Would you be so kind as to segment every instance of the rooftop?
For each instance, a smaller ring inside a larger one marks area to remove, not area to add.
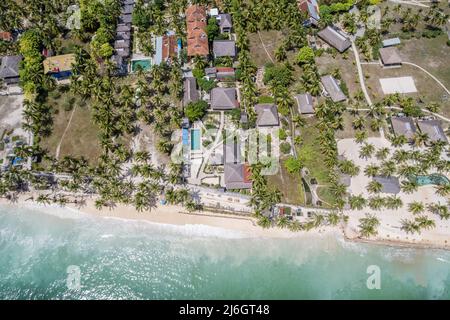
[[[387,193],[396,194],[400,192],[400,186],[399,179],[396,177],[392,176],[388,177],[382,176],[376,176],[372,179],[377,182],[381,183],[382,187],[381,193]]]
[[[430,141],[433,142],[442,141],[447,143],[448,141],[444,131],[439,121],[437,120],[422,120],[417,122],[420,131],[427,134]]]
[[[305,94],[300,94],[295,96],[295,100],[296,100],[298,105],[299,111],[302,114],[312,114],[315,112],[314,109],[314,102],[312,97],[311,94],[307,93]]]
[[[397,49],[394,47],[386,47],[384,48],[380,48],[379,50],[380,58],[384,65],[395,65],[403,63]]]
[[[22,59],[22,56],[15,55],[17,56],[6,56],[1,59],[0,70],[0,78],[4,79],[7,78],[15,78],[19,77],[19,65]]]
[[[183,103],[185,106],[191,102],[195,102],[199,100],[199,93],[197,89],[196,83],[196,79],[193,77],[188,77],[184,79],[184,92]]]
[[[398,38],[389,38],[391,39],[386,39],[382,41],[383,47],[387,47],[397,45],[401,43],[400,39]]]
[[[412,140],[416,131],[416,127],[412,118],[408,117],[391,117],[391,122],[393,130],[396,136],[401,135],[402,135],[409,139],[410,140]]]
[[[237,108],[238,104],[236,97],[236,89],[234,88],[228,88],[218,87],[211,90],[211,107],[212,109],[221,110],[227,110]]]
[[[204,6],[196,5],[191,5],[186,9],[187,37],[187,46],[188,56],[205,56],[209,54],[209,48],[207,35],[205,31],[206,29],[206,10]]]
[[[248,189],[252,187],[252,183],[249,178],[250,178],[250,170],[247,164],[225,164],[224,169],[224,177],[225,185],[227,189]]]
[[[256,122],[257,126],[278,126],[279,124],[279,119],[278,115],[277,108],[274,104],[258,104],[256,105],[255,106],[255,111],[257,115],[257,118]]]
[[[213,51],[215,56],[218,57],[223,57],[227,56],[234,57],[236,56],[236,50],[235,41],[233,40],[214,40],[213,43]]]
[[[326,76],[321,77],[321,81],[324,88],[334,102],[338,102],[343,101],[347,99],[346,95],[343,93],[335,78],[330,75],[326,75]]]
[[[343,34],[342,32],[337,30],[330,26],[329,26],[319,32],[318,35],[321,38],[330,45],[337,49],[339,52],[343,52],[351,46],[351,43],[348,37]]]

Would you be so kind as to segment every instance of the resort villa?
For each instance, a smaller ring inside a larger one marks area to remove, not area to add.
[[[310,93],[306,93],[304,94],[300,94],[295,96],[295,99],[297,103],[299,112],[301,114],[313,114],[315,113],[314,108],[314,102],[313,98]]]
[[[213,43],[213,50],[214,58],[225,57],[230,57],[234,58],[236,55],[236,48],[235,41],[231,40],[214,40]]]
[[[331,46],[338,50],[341,53],[348,49],[351,45],[350,39],[340,30],[338,30],[330,26],[327,26],[327,27],[319,32],[318,31],[318,36],[327,43]]]
[[[209,52],[208,38],[206,32],[206,10],[204,6],[198,5],[192,5],[187,8],[185,13],[186,17],[187,29],[187,54],[189,57],[198,56],[207,56]]]
[[[2,79],[6,85],[15,85],[19,83],[19,65],[22,60],[22,56],[21,56],[15,55],[17,56],[8,56],[4,57],[1,59],[0,70],[0,79]]]
[[[434,142],[441,141],[446,143],[449,141],[448,140],[444,131],[439,121],[435,119],[431,120],[421,120],[417,121],[418,126],[420,130],[422,133],[426,133],[428,136],[429,142]]]
[[[338,102],[345,101],[347,98],[340,87],[336,79],[330,75],[326,75],[326,76],[321,77],[321,82],[323,87],[325,91],[325,95],[329,96],[333,102]]]
[[[411,117],[391,117],[391,122],[394,133],[397,136],[403,135],[404,136],[411,142],[413,141],[414,135],[417,130],[413,120]]]
[[[212,89],[211,93],[210,102],[211,108],[214,110],[230,110],[235,108],[239,106],[237,99],[237,95],[236,88],[228,88],[219,87]]]
[[[197,90],[196,79],[193,77],[188,77],[184,79],[183,86],[184,88],[183,105],[186,106],[191,102],[195,102],[199,100],[200,99],[199,95],[199,91]]]
[[[275,104],[258,104],[256,105],[255,106],[255,111],[257,116],[256,125],[259,127],[272,127],[279,126],[279,118],[277,108]]]
[[[400,67],[402,63],[402,61],[397,49],[394,47],[384,47],[386,48],[381,48],[379,49],[380,59],[384,67]]]

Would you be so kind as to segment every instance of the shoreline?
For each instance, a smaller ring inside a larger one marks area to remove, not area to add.
[[[19,208],[26,204],[26,206],[43,212],[45,208],[58,208],[68,210],[72,212],[98,218],[108,218],[131,221],[138,221],[161,225],[184,226],[204,226],[232,233],[242,238],[275,238],[284,239],[301,238],[315,236],[333,235],[340,236],[347,242],[362,243],[400,248],[423,249],[434,249],[450,251],[450,246],[432,242],[426,243],[388,239],[377,237],[372,239],[360,238],[358,234],[354,232],[349,224],[344,228],[340,226],[325,226],[307,231],[292,232],[287,229],[283,229],[276,227],[265,229],[257,225],[256,220],[251,217],[216,212],[205,210],[198,213],[188,213],[182,206],[174,205],[159,205],[150,211],[138,212],[134,207],[125,205],[119,204],[113,209],[106,209],[98,210],[95,206],[95,198],[87,198],[84,206],[80,207],[72,203],[62,206],[56,204],[46,205],[38,204],[33,201],[25,201],[37,194],[25,193],[19,195],[17,202],[14,203],[2,198],[0,200],[0,205]]]

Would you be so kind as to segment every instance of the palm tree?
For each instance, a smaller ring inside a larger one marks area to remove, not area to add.
[[[276,225],[280,228],[285,228],[289,225],[289,221],[287,217],[287,216],[284,215],[279,217],[278,218],[276,222]]]
[[[443,197],[445,197],[450,194],[450,184],[443,184],[435,186],[436,192],[439,195]]]
[[[375,148],[373,144],[365,143],[360,149],[359,155],[360,153],[360,158],[364,158],[367,159],[371,157],[375,150]]]
[[[419,147],[424,146],[422,145],[426,144],[429,139],[428,133],[422,132],[417,131],[414,135],[413,139],[414,143],[414,146]]]
[[[376,152],[376,154],[375,155],[378,160],[384,160],[388,157],[389,153],[389,148],[385,147],[380,149]]]
[[[384,161],[382,164],[380,172],[383,176],[389,177],[395,173],[396,169],[396,165],[394,161]]]
[[[340,219],[340,215],[337,212],[333,211],[327,215],[327,221],[330,225],[335,226],[339,223]]]
[[[366,176],[371,177],[377,176],[379,174],[380,168],[374,164],[370,164],[365,168],[364,173]]]
[[[436,227],[434,220],[430,219],[426,216],[419,216],[415,218],[415,222],[419,227],[420,229],[424,228],[425,229],[431,229]]]
[[[376,193],[380,193],[383,188],[382,184],[379,182],[374,180],[368,183],[367,190],[371,193],[375,194]]]
[[[385,205],[387,208],[396,210],[402,207],[403,205],[403,203],[401,199],[395,196],[390,196],[385,199]]]
[[[428,206],[428,210],[434,214],[437,214],[441,219],[445,219],[446,220],[450,218],[450,213],[448,208],[446,205],[442,205],[438,203],[434,203],[436,204],[429,204]]]
[[[268,228],[272,226],[272,222],[267,216],[261,215],[260,215],[258,219],[257,224],[263,228]]]
[[[391,138],[391,142],[394,147],[399,147],[407,143],[408,143],[408,139],[403,135],[396,135],[398,136],[394,136]]]
[[[420,233],[420,228],[418,224],[413,221],[405,219],[403,219],[400,221],[401,225],[401,229],[408,233],[414,234],[415,233]]]
[[[353,210],[361,210],[366,206],[367,202],[367,201],[362,195],[358,195],[356,196],[350,196],[348,201],[349,201],[350,208]]]
[[[401,182],[401,187],[402,191],[408,194],[409,194],[413,192],[417,191],[419,186],[418,186],[417,182],[413,181],[405,180]]]
[[[363,238],[364,237],[368,238],[372,236],[376,236],[378,233],[376,229],[380,224],[379,220],[373,215],[367,214],[366,214],[364,218],[359,219],[360,225],[359,223],[360,234]]]
[[[375,196],[370,198],[369,199],[369,207],[374,210],[380,210],[385,204],[385,199],[381,197],[377,196]]]
[[[416,201],[409,203],[408,208],[408,209],[411,213],[415,215],[415,214],[419,214],[424,212],[425,211],[425,207],[423,203],[418,201]]]

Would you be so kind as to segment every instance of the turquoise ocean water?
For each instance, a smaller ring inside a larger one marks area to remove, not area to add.
[[[142,222],[81,216],[66,209],[50,208],[43,209],[0,207],[0,298],[5,299],[381,299],[450,299],[450,252],[435,250],[421,250],[396,248],[346,242],[331,236],[310,236],[299,239],[244,239],[232,232],[204,226],[173,226],[159,225]],[[366,288],[367,268],[370,264],[379,266],[381,273],[381,290],[370,290]],[[79,290],[68,289],[66,282],[68,266],[78,266],[81,273]]]

